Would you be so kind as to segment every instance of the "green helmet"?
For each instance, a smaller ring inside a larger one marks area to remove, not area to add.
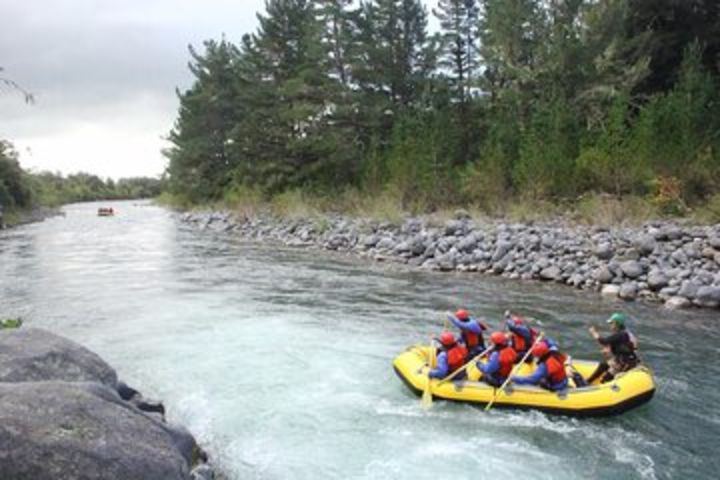
[[[624,328],[625,324],[627,320],[627,318],[623,313],[615,312],[610,317],[607,321],[607,323],[614,323],[619,326],[617,327]]]

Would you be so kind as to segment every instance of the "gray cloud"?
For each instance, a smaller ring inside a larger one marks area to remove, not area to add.
[[[171,129],[177,110],[176,87],[187,88],[193,80],[187,68],[189,43],[198,46],[205,40],[225,35],[232,41],[238,41],[242,35],[256,29],[256,12],[264,9],[264,0],[0,0],[0,66],[5,68],[5,74],[36,95],[37,104],[26,106],[19,95],[0,89],[0,138],[13,140],[21,152],[21,162],[26,167],[70,173],[81,169],[106,176],[157,175],[164,169],[165,161],[159,152],[165,145],[162,139]]]
[[[71,172],[83,167],[113,177],[137,174],[159,174],[165,163],[159,152],[163,145],[161,139],[171,128],[177,108],[175,87],[186,88],[192,80],[187,68],[187,44],[199,45],[207,38],[219,38],[224,32],[231,41],[256,28],[255,13],[264,5],[262,0],[222,0],[207,2],[184,0],[124,1],[120,2],[95,0],[29,1],[0,0],[0,65],[5,68],[5,74],[36,95],[37,103],[31,106],[25,105],[20,96],[3,89],[0,93],[0,137],[14,140],[20,148],[22,164],[35,168]],[[97,158],[103,149],[115,153],[105,159]],[[96,132],[85,140],[81,132]],[[106,145],[115,138],[123,143]],[[149,150],[137,150],[140,145]]]

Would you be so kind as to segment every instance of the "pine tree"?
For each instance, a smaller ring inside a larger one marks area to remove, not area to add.
[[[427,14],[420,0],[375,0],[369,3],[363,3],[359,23],[363,51],[357,66],[359,71],[358,82],[363,89],[382,94],[386,96],[393,109],[400,109],[412,106],[421,96],[423,84],[429,74],[428,55]]]
[[[452,105],[448,105],[450,112],[448,119],[453,126],[445,140],[449,148],[446,149],[452,160],[452,164],[463,165],[474,158],[477,146],[477,125],[470,111],[471,89],[475,81],[474,74],[478,71],[479,7],[476,0],[439,0],[437,9],[433,9],[433,14],[439,19],[441,29],[438,67],[449,84]]]
[[[209,41],[204,43],[205,53],[198,53],[193,47],[189,48],[192,60],[188,66],[196,79],[194,85],[186,92],[178,93],[180,100],[179,116],[169,138],[172,145],[165,153],[170,161],[168,172],[172,180],[171,185],[174,192],[189,196],[194,201],[222,196],[225,187],[228,183],[234,166],[229,153],[232,131],[239,115],[235,85],[234,65],[237,60],[238,50],[224,39],[219,42]]]
[[[525,89],[532,81],[532,70],[535,65],[539,46],[544,36],[545,22],[538,0],[481,0],[483,15],[481,21],[481,53],[485,68],[486,88],[494,95],[500,95],[504,89],[511,89],[517,93]]]
[[[328,68],[332,75],[339,80],[343,86],[348,87],[351,80],[352,59],[355,51],[356,19],[357,11],[352,9],[353,0],[316,0],[316,8],[318,21],[323,25],[321,40],[327,51]]]
[[[461,105],[466,103],[473,77],[478,67],[479,15],[479,7],[476,0],[439,0],[437,9],[433,9],[433,14],[438,18],[441,30],[441,52],[438,66],[451,72],[451,81],[456,91],[456,99]]]
[[[669,91],[681,75],[684,50],[697,41],[704,47],[702,62],[708,70],[716,74],[720,73],[720,64],[718,60],[720,53],[720,3],[716,0],[634,0],[627,2],[628,14],[624,23],[626,41],[631,42],[637,37],[643,38],[650,58],[650,73],[638,87],[645,94]]]
[[[304,0],[270,0],[267,4],[267,14],[258,16],[260,24],[257,34],[244,38],[242,50],[244,59],[240,66],[240,81],[248,91],[247,102],[252,107],[236,132],[236,143],[242,166],[237,175],[237,182],[260,185],[269,191],[279,191],[287,188],[308,185],[329,185],[347,182],[357,168],[354,140],[349,137],[348,105],[341,77],[348,73],[342,60],[332,56],[334,52],[343,51],[341,44],[328,44],[326,28],[333,14],[341,15],[341,4],[334,5],[340,9],[318,10],[315,2]]]

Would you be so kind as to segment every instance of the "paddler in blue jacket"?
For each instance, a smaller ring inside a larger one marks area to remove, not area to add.
[[[511,335],[511,344],[517,354],[517,361],[521,360],[534,343],[537,336],[537,332],[533,328],[526,325],[522,317],[511,315],[510,312],[505,312],[506,326]]]
[[[493,332],[490,338],[493,345],[493,350],[490,354],[487,363],[477,362],[477,367],[482,373],[482,380],[491,385],[497,387],[501,386],[511,372],[517,356],[515,351],[508,343],[507,336],[502,332]]]
[[[454,372],[465,364],[467,353],[467,349],[463,344],[458,343],[454,335],[450,332],[443,332],[439,340],[441,346],[441,350],[437,357],[437,367],[429,371],[429,377],[442,379]],[[461,373],[455,378],[459,379],[464,375]]]
[[[545,341],[540,341],[533,346],[531,351],[537,362],[537,366],[533,373],[527,376],[512,376],[512,382],[519,385],[537,385],[552,391],[557,391],[567,388],[568,384],[568,380],[565,368],[565,364],[566,356],[556,349],[553,352]]]
[[[468,311],[464,309],[458,309],[454,315],[448,314],[448,318],[460,331],[462,340],[468,350],[469,357],[474,357],[485,351],[485,343],[483,333],[489,328],[486,324],[478,319],[471,317]]]

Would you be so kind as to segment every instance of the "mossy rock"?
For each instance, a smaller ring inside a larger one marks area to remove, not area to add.
[[[9,318],[5,319],[0,319],[0,330],[5,329],[15,329],[19,328],[22,324],[23,323],[22,319],[18,318]]]

